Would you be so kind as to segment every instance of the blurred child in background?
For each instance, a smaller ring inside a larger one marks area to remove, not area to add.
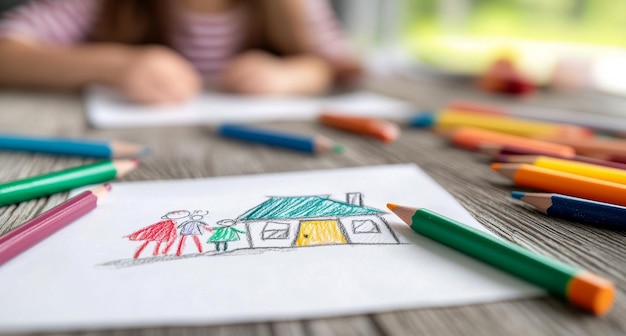
[[[118,89],[131,99],[142,103],[155,104],[182,101],[198,93],[204,84],[217,89],[236,93],[278,95],[303,94],[322,94],[335,84],[355,78],[360,72],[360,65],[351,52],[328,3],[324,0],[33,0],[7,12],[0,22],[0,85],[13,87],[59,89],[77,89],[89,84],[103,84]]]

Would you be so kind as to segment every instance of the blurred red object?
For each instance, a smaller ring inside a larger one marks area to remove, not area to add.
[[[500,93],[515,95],[524,95],[534,92],[536,88],[534,84],[519,72],[516,68],[512,60],[508,58],[500,58],[495,61],[488,69],[486,73],[478,79],[478,87],[486,91]]]

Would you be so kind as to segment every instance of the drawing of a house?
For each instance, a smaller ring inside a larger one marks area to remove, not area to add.
[[[272,197],[238,217],[237,222],[245,223],[249,248],[293,247],[319,245],[348,244],[399,244],[398,238],[383,217],[387,213],[380,210],[363,206],[363,198],[361,193],[347,193],[345,202],[331,199],[327,196]]]

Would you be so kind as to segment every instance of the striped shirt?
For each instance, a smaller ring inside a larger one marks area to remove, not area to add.
[[[213,81],[241,48],[246,30],[246,8],[242,5],[226,12],[212,15],[200,14],[182,10],[169,36],[173,48],[189,61],[207,81]],[[0,21],[0,38],[35,40],[41,43],[55,45],[74,45],[85,41],[89,35],[97,17],[101,0],[33,0],[6,13]],[[338,22],[326,0],[302,0],[306,15],[304,23],[311,40],[312,53],[332,63],[351,57],[347,41]]]

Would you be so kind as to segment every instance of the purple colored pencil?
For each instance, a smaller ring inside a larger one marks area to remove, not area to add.
[[[14,230],[0,237],[0,266],[74,221],[88,213],[97,207],[99,200],[105,196],[112,187],[108,184],[83,192],[76,196],[30,220]]]

